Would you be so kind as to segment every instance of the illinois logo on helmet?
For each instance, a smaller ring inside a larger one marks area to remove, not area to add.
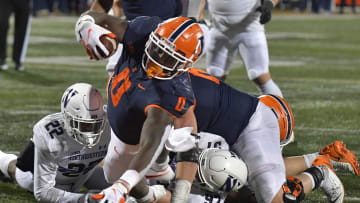
[[[263,95],[259,97],[260,101],[269,107],[275,114],[278,120],[280,131],[280,146],[284,146],[291,142],[293,134],[294,123],[294,119],[292,111],[290,107],[286,101],[282,98],[280,96],[272,95]]]
[[[158,25],[157,29],[151,33],[145,47],[145,54],[142,61],[142,66],[146,72],[148,77],[165,80],[171,79],[181,73],[186,71],[199,59],[202,54],[204,43],[204,34],[202,30],[195,20],[185,17],[176,17],[167,20]]]

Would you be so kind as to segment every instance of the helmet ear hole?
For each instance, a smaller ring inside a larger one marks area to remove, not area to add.
[[[61,111],[64,121],[64,128],[67,134],[71,137],[77,142],[89,148],[95,146],[99,141],[102,133],[104,129],[106,116],[104,109],[104,102],[103,98],[98,90],[89,84],[85,83],[76,83],[68,88],[64,93],[61,100]]]
[[[240,159],[233,153],[227,150],[214,148],[204,149],[199,158],[198,174],[201,185],[205,185],[205,189],[212,192],[224,192],[237,191],[244,186],[247,180],[248,171],[245,162]]]

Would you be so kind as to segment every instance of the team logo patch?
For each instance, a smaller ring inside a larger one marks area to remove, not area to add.
[[[76,95],[77,94],[79,93],[75,90],[74,89],[70,89],[66,95],[67,96],[65,96],[62,98],[64,106],[64,108],[66,108],[68,103],[72,97]]]

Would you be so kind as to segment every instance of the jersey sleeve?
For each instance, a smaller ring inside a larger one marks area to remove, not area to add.
[[[58,148],[52,146],[56,145],[55,140],[57,139],[52,139],[44,127],[39,123],[33,129],[34,134],[33,139],[35,146],[34,171],[34,195],[38,202],[52,202],[56,203],[65,202],[77,202],[82,195],[83,194],[73,193],[67,192],[63,190],[55,188],[56,183],[57,165],[57,154],[61,152],[57,150]]]
[[[124,46],[124,48],[128,51],[126,52],[132,54],[130,55],[135,55],[141,53],[141,55],[144,51],[145,45],[148,39],[150,33],[157,28],[157,25],[162,21],[161,18],[155,16],[149,17],[151,16],[140,16],[131,21],[130,22],[125,33],[123,42]]]

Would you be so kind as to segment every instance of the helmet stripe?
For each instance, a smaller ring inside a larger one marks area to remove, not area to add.
[[[181,34],[183,32],[192,24],[196,22],[195,21],[191,19],[190,19],[186,21],[181,25],[170,35],[169,40],[170,42],[174,42]]]
[[[291,120],[291,116],[289,111],[287,107],[281,99],[274,95],[270,94],[268,95],[272,97],[275,99],[279,102],[286,114],[287,121],[288,123],[287,130],[286,139],[289,139],[291,135],[292,124]]]

